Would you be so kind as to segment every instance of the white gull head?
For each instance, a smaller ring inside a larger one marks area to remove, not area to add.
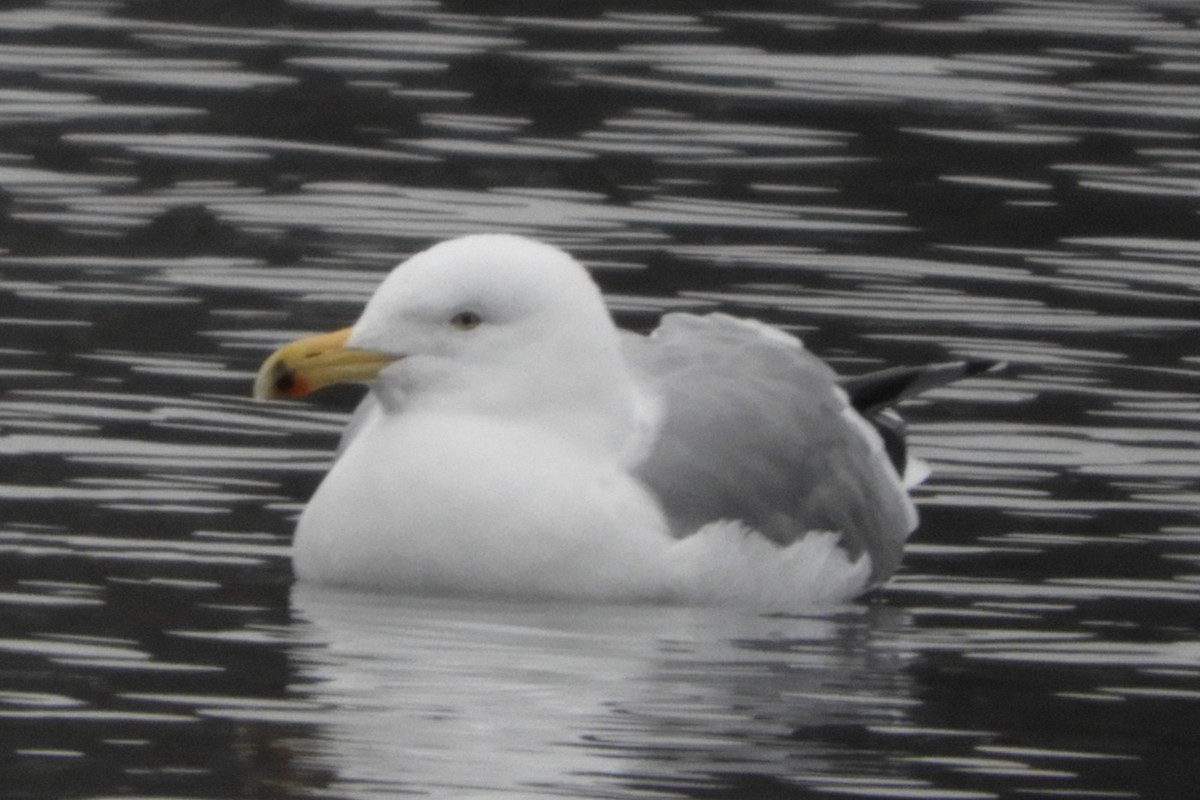
[[[517,420],[536,420],[539,426],[551,425],[580,446],[621,453],[637,430],[638,394],[621,351],[619,336],[595,283],[582,265],[556,247],[514,235],[482,234],[446,241],[416,255],[394,269],[371,298],[349,336],[347,346],[388,354],[397,360],[379,373],[373,388],[387,409],[414,411],[426,409]]]

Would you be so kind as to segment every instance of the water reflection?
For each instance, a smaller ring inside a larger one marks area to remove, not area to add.
[[[730,780],[743,787],[760,780],[784,786],[820,782],[822,775],[845,769],[836,756],[795,732],[840,724],[847,718],[886,726],[902,718],[910,705],[902,655],[869,647],[869,629],[889,623],[889,611],[864,628],[862,609],[807,618],[770,619],[708,609],[602,607],[410,600],[298,588],[291,595],[295,611],[304,622],[295,654],[299,693],[325,709],[314,755],[339,777],[332,789],[349,797],[367,797],[397,791],[431,792],[464,791],[480,797],[526,792],[568,796],[627,791],[676,792]],[[885,769],[870,782],[877,791],[892,785]]]
[[[1029,669],[1044,664],[1105,668],[1087,688],[1044,676],[1060,707],[1088,717],[1096,703],[1148,696],[1183,699],[1195,694],[1179,684],[1198,664],[1194,643],[1133,644],[1115,650],[1088,632],[1042,631],[1025,624],[1071,604],[999,602],[976,613],[978,627],[933,627],[937,609],[914,611],[928,621],[919,627],[910,615],[885,608],[830,610],[813,617],[763,619],[705,609],[545,606],[389,598],[299,588],[292,593],[293,608],[302,622],[294,652],[299,706],[322,709],[304,718],[317,726],[305,756],[332,777],[330,789],[346,797],[369,797],[402,791],[500,796],[516,792],[570,796],[803,790],[864,797],[996,797],[999,785],[1032,794],[1121,792],[1124,781],[1108,782],[1109,769],[1138,759],[1097,742],[1092,749],[1040,747],[986,724],[990,714],[969,723],[961,713],[940,717],[963,659]],[[1127,685],[1130,668],[1181,670],[1153,689]]]

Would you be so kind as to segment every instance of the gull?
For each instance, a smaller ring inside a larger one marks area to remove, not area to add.
[[[905,454],[903,424],[890,406],[927,389],[998,368],[997,362],[979,360],[890,369],[844,380],[783,329],[723,314],[667,313],[649,336],[618,330],[589,271],[560,248],[513,234],[478,234],[442,242],[408,259],[386,276],[352,327],[288,343],[266,358],[255,379],[254,396],[260,399],[298,398],[336,382],[366,383],[370,389],[350,420],[332,465],[296,523],[293,567],[299,581],[377,591],[620,602],[722,605],[779,611],[846,601],[885,581],[899,566],[905,541],[918,524],[908,489],[922,477],[916,461]]]

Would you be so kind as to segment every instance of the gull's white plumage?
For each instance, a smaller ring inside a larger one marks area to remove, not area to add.
[[[296,573],[303,580],[388,590],[725,603],[780,609],[849,598],[893,572],[904,540],[915,524],[915,512],[877,434],[850,407],[832,372],[782,331],[721,316],[671,315],[651,338],[617,331],[588,272],[559,249],[516,236],[483,234],[445,242],[411,258],[391,273],[368,303],[346,346],[396,357],[375,379],[344,440],[338,458],[298,522],[294,553]],[[477,316],[481,324],[466,330],[451,323],[463,311]]]

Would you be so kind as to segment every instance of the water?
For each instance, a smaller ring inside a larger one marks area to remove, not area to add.
[[[1200,698],[1200,495],[1197,212],[1200,207],[1200,17],[1191,2],[763,2],[495,4],[445,0],[261,3],[63,2],[0,11],[0,679],[0,797],[640,797],[1193,798]],[[760,317],[795,332],[843,372],[969,355],[1010,360],[1009,371],[939,391],[908,408],[914,447],[935,470],[917,495],[923,521],[899,576],[869,599],[788,619],[699,609],[513,604],[354,596],[292,587],[286,551],[294,518],[322,475],[355,392],[337,392],[304,405],[250,403],[249,382],[262,356],[288,337],[347,325],[388,267],[434,241],[463,232],[524,232],[566,246],[593,267],[621,323],[646,330],[664,309],[721,310]]]

